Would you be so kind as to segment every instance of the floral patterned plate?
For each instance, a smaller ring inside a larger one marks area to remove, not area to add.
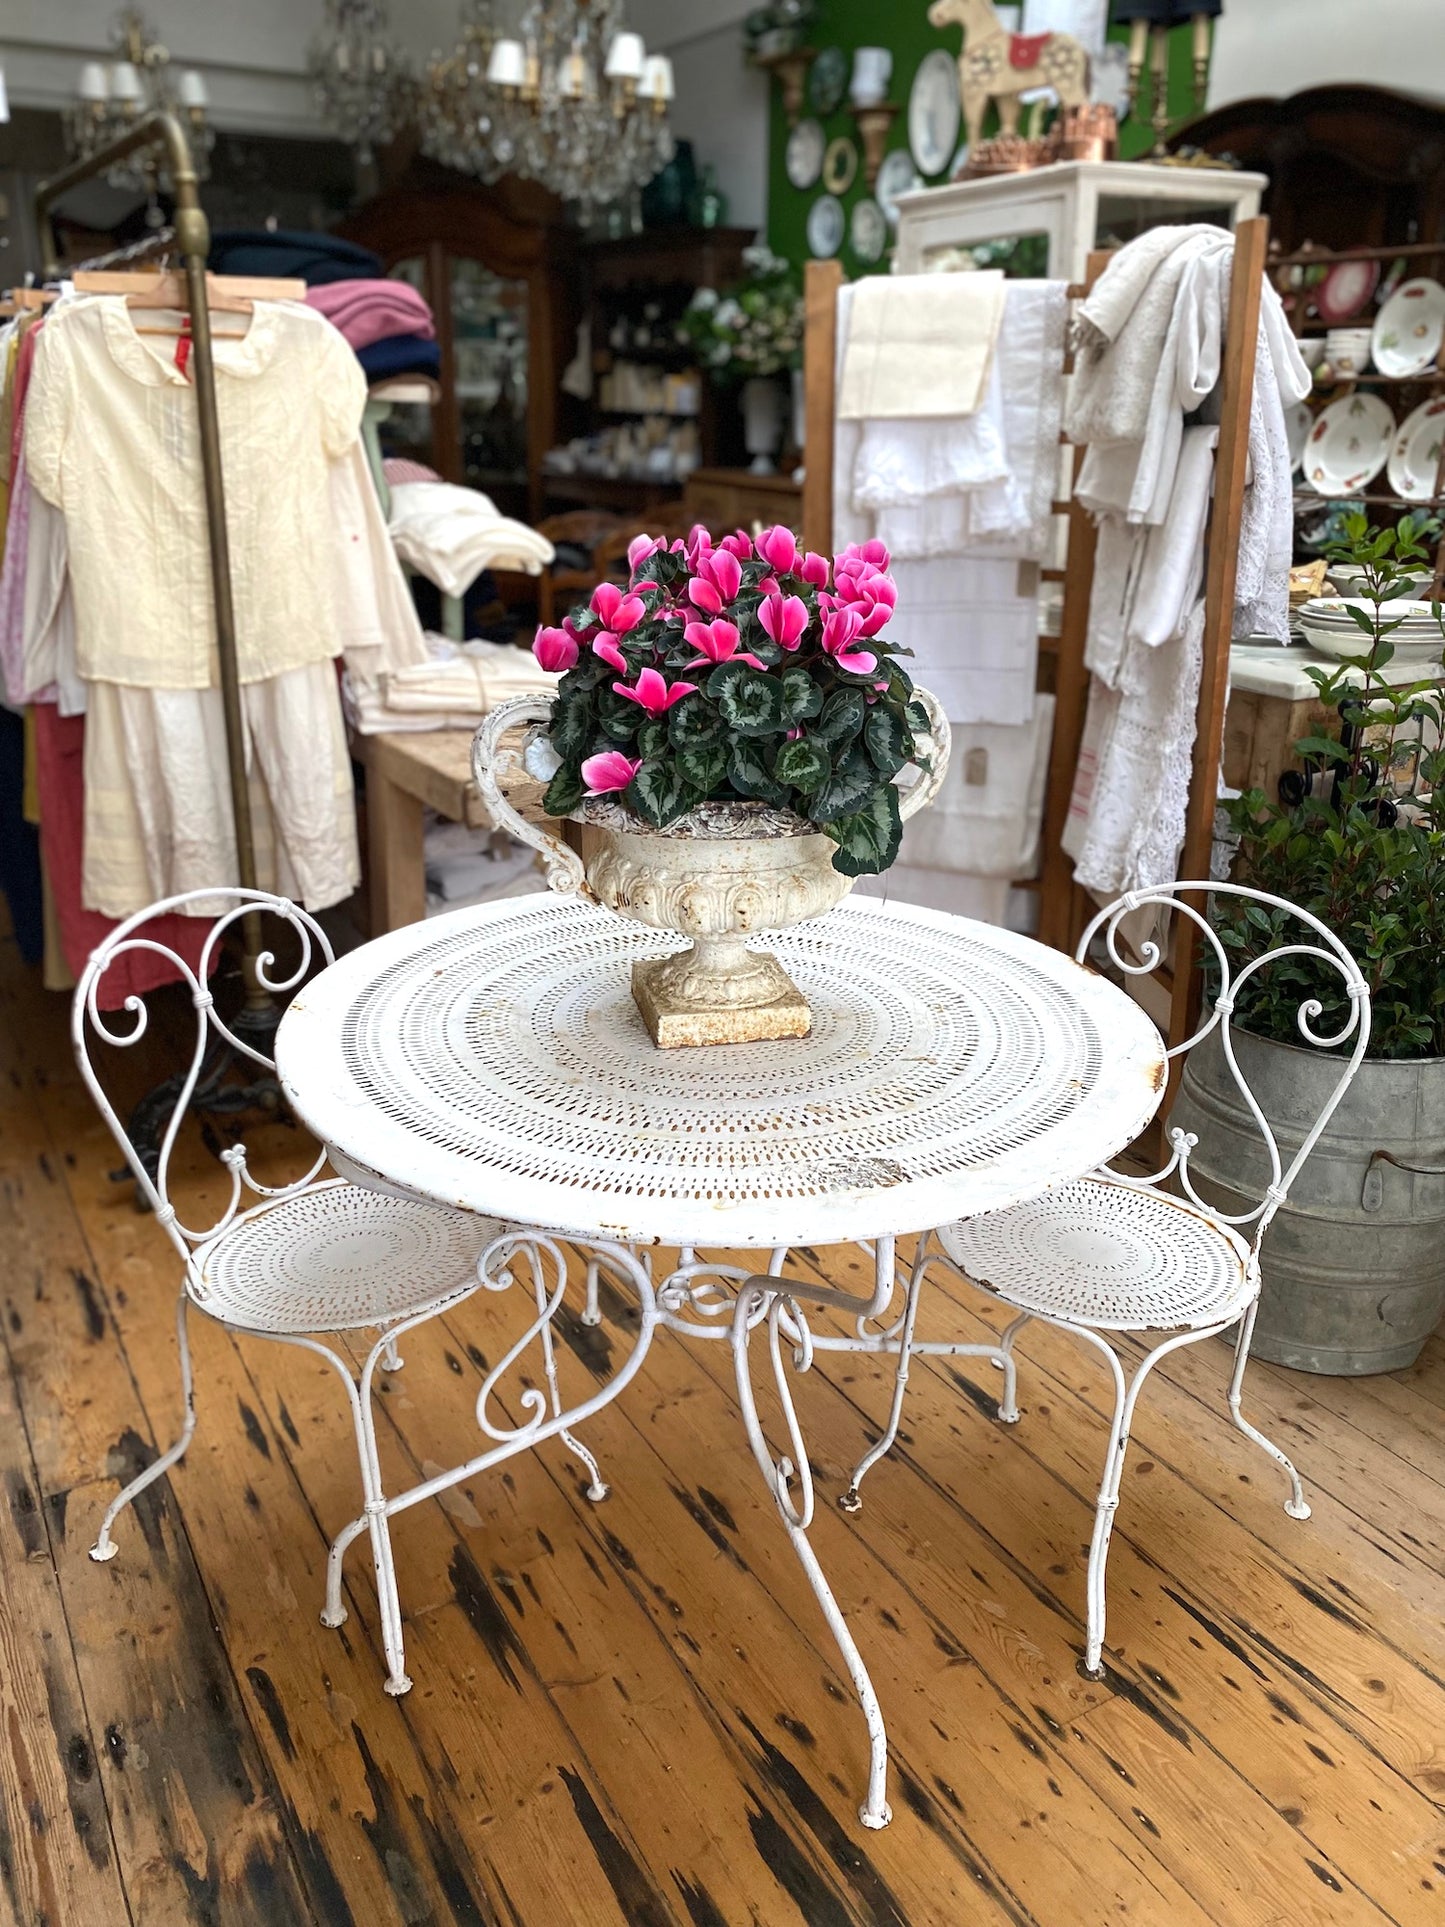
[[[1431,278],[1415,278],[1401,285],[1382,306],[1373,325],[1371,351],[1377,370],[1392,377],[1409,377],[1435,364],[1445,333],[1445,287]]]
[[[1347,495],[1363,489],[1386,465],[1396,433],[1395,417],[1379,396],[1358,392],[1333,403],[1320,413],[1306,443],[1303,464],[1304,477],[1321,495]]]
[[[1388,461],[1388,479],[1391,487],[1408,502],[1423,502],[1433,499],[1442,446],[1445,442],[1445,396],[1436,396],[1416,408],[1400,426]]]

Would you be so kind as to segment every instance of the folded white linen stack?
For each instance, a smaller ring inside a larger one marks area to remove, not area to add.
[[[1035,784],[1040,809],[1053,715],[1052,702],[1035,698],[1039,622],[1038,565],[1049,558],[1054,532],[1051,503],[1057,492],[1067,298],[1064,283],[1007,281],[995,290],[992,275],[898,277],[842,289],[839,298],[839,405],[834,462],[835,545],[878,536],[891,551],[899,601],[889,634],[913,653],[909,673],[938,697],[956,733],[955,763],[944,797],[906,826],[900,861],[882,882],[896,895],[1002,921],[1009,877],[1029,875],[1036,855]],[[860,305],[872,385],[864,393],[875,412],[854,416],[858,399],[847,380]],[[875,287],[886,289],[888,328],[897,327],[884,385],[882,344]],[[949,345],[965,374],[949,381]]]
[[[479,491],[440,482],[412,482],[393,486],[388,530],[401,562],[434,583],[445,595],[460,596],[485,569],[505,569],[536,575],[553,561],[555,552],[549,540],[524,524],[500,515],[491,500]]]
[[[431,656],[425,661],[382,674],[374,684],[344,677],[343,698],[349,723],[359,734],[396,733],[419,730],[472,727],[497,704],[517,695],[553,693],[560,677],[541,669],[529,651],[483,640],[457,644],[434,634],[427,635]]]
[[[1079,469],[1075,495],[1098,517],[1099,533],[1085,657],[1092,676],[1083,745],[1063,840],[1080,882],[1102,895],[1173,882],[1185,828],[1202,656],[1204,543],[1218,438],[1218,392],[1234,252],[1233,235],[1208,226],[1154,229],[1118,252],[1080,311],[1075,336],[1077,371],[1065,416],[1070,436],[1090,443]],[[1264,282],[1249,430],[1249,476],[1241,522],[1233,633],[1269,633],[1285,641],[1292,530],[1285,404],[1302,398],[1311,384],[1275,291]]]

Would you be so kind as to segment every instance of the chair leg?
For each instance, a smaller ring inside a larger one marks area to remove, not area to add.
[[[365,1499],[363,1515],[371,1539],[384,1651],[389,1670],[383,1689],[393,1697],[408,1693],[412,1683],[405,1670],[404,1635],[395,1565],[375,1433],[369,1364],[356,1400],[355,1410],[361,1445],[361,1466]]]
[[[1004,1391],[999,1403],[998,1418],[1001,1423],[1017,1424],[1021,1416],[1017,1401],[1017,1369],[1014,1357],[1014,1347],[1017,1337],[1031,1321],[1031,1314],[1022,1311],[1006,1327],[999,1341],[999,1354],[1005,1377]]]
[[[1114,1406],[1098,1496],[1088,1558],[1086,1586],[1086,1646],[1080,1670],[1090,1679],[1103,1679],[1104,1672],[1101,1659],[1106,1627],[1106,1578],[1107,1556],[1128,1444],[1127,1419],[1130,1400],[1121,1365],[1111,1346],[1091,1333],[1085,1333],[1109,1362],[1114,1386]]]
[[[566,1448],[585,1465],[590,1476],[584,1495],[595,1504],[607,1499],[609,1488],[601,1479],[599,1467],[593,1453],[565,1428],[559,1434]],[[540,1331],[545,1373],[554,1418],[563,1411],[557,1374],[555,1350],[550,1319],[544,1319]],[[548,1295],[540,1254],[535,1248],[529,1247],[533,1273],[536,1304],[539,1314],[545,1313]],[[586,1303],[588,1310],[597,1308],[597,1259],[588,1260],[586,1283]]]
[[[904,1314],[899,1332],[897,1362],[889,1416],[882,1436],[858,1463],[847,1490],[839,1496],[837,1503],[844,1512],[857,1513],[861,1508],[860,1485],[867,1471],[891,1449],[897,1438],[909,1374],[914,1334],[923,1278],[927,1268],[927,1239],[920,1242],[910,1276]]]
[[[1305,1498],[1299,1473],[1287,1455],[1243,1416],[1241,1411],[1242,1387],[1258,1306],[1257,1297],[1243,1316],[1236,1345],[1235,1360],[1228,1393],[1228,1403],[1233,1423],[1247,1437],[1262,1448],[1285,1472],[1290,1483],[1291,1493],[1283,1506],[1287,1514],[1298,1521],[1311,1517],[1311,1509]]]
[[[397,1350],[394,1334],[387,1333],[381,1361],[383,1370],[388,1373],[398,1372],[403,1368],[404,1362]]]
[[[194,1380],[187,1325],[188,1297],[183,1285],[177,1303],[177,1335],[184,1408],[182,1430],[175,1443],[121,1490],[105,1511],[89,1556],[99,1563],[114,1558],[118,1548],[111,1535],[113,1525],[121,1512],[183,1457],[195,1432]]]

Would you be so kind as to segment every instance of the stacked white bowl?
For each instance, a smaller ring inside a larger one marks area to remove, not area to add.
[[[1371,356],[1372,329],[1366,328],[1338,328],[1329,330],[1325,337],[1325,359],[1337,377],[1346,377],[1363,373],[1369,368]]]
[[[1365,598],[1313,598],[1298,611],[1297,623],[1308,641],[1321,652],[1337,658],[1367,656],[1372,646],[1371,635],[1361,628],[1350,611],[1359,610],[1373,626],[1375,605]],[[1396,659],[1424,664],[1441,659],[1445,638],[1428,602],[1399,600],[1379,605],[1384,623],[1400,623],[1387,637],[1394,646]]]

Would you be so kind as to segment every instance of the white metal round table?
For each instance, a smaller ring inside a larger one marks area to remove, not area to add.
[[[482,1258],[483,1281],[504,1289],[519,1248],[556,1255],[559,1233],[589,1254],[587,1316],[595,1318],[598,1266],[635,1285],[642,1313],[637,1343],[614,1384],[546,1425],[546,1436],[591,1414],[633,1376],[658,1324],[732,1342],[743,1414],[756,1457],[859,1691],[873,1745],[865,1824],[885,1824],[886,1740],[872,1685],[806,1536],[813,1490],[783,1362],[805,1370],[816,1347],[898,1352],[903,1318],[888,1319],[896,1285],[894,1239],[1027,1200],[1098,1167],[1134,1139],[1157,1110],[1165,1083],[1164,1043],[1144,1011],[1112,983],[1027,937],[919,907],[852,898],[825,917],[765,939],[811,1003],[815,1022],[807,1040],[663,1051],[653,1045],[630,998],[631,962],[681,946],[681,941],[586,904],[541,893],[456,912],[393,932],[340,959],[295,997],[276,1036],[277,1073],[292,1106],[345,1172],[523,1227]],[[823,1290],[781,1276],[789,1247],[866,1241],[876,1254],[873,1298]],[[749,1373],[749,1335],[766,1323],[789,1436],[789,1451],[773,1454],[759,1427]],[[853,1313],[857,1339],[813,1338],[800,1300]],[[549,1327],[565,1286],[538,1295],[528,1339],[541,1335],[557,1406]],[[769,1272],[755,1275],[695,1255],[735,1247],[770,1251]],[[656,1289],[640,1246],[681,1246],[682,1262]],[[918,1265],[905,1317],[916,1309]]]

